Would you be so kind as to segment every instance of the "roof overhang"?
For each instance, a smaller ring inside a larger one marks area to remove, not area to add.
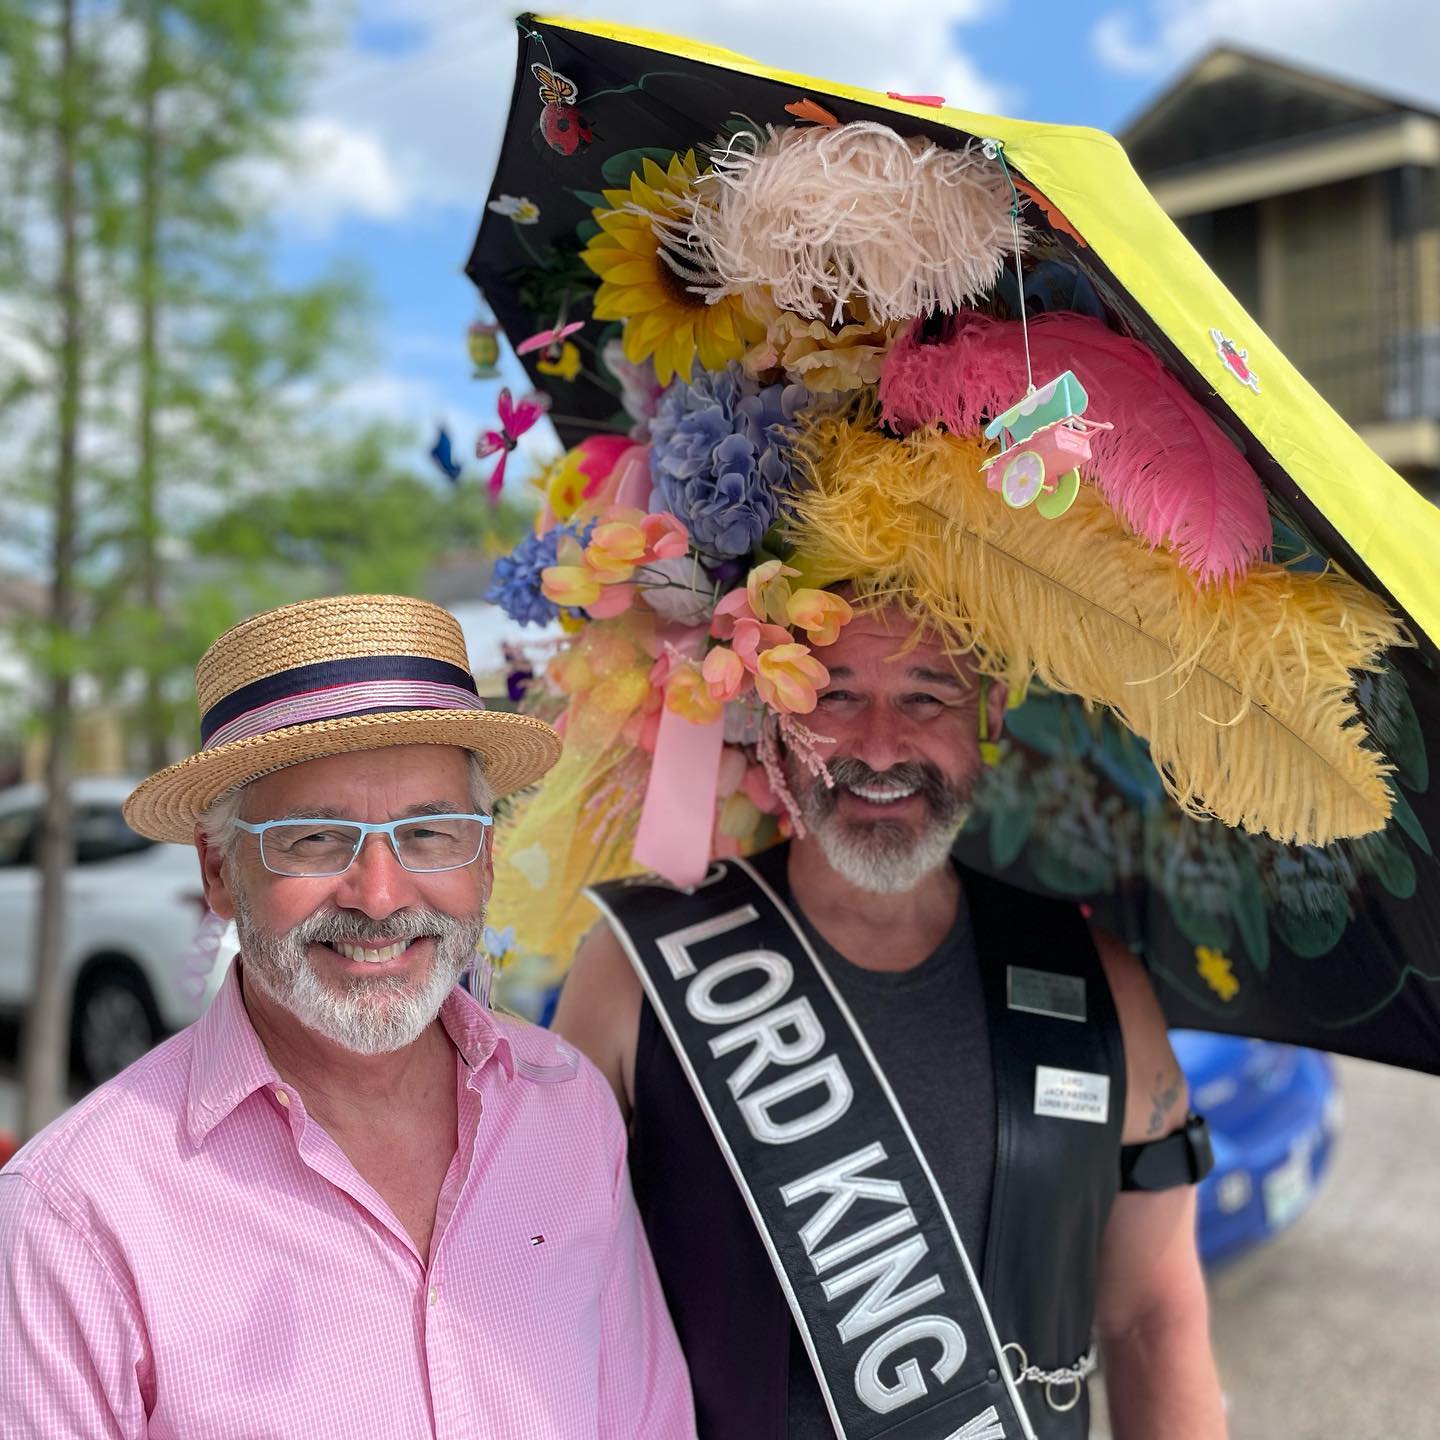
[[[1165,211],[1175,218],[1212,211],[1410,165],[1440,167],[1440,119],[1408,113],[1372,122],[1360,129],[1337,135],[1319,136],[1214,163],[1148,176],[1147,186]]]

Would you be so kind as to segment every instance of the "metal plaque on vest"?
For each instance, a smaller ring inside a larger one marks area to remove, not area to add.
[[[894,1095],[848,1009],[792,915],[745,861],[722,861],[695,892],[680,892],[652,878],[600,886],[590,893],[623,943],[719,1143],[763,1239],[818,1377],[837,1434],[850,1440],[1034,1440],[980,1289],[948,1209]]]

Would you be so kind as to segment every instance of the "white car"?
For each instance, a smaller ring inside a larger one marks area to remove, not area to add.
[[[70,1063],[80,1078],[90,1085],[111,1077],[169,1033],[195,1020],[221,981],[232,944],[206,974],[186,973],[186,959],[205,911],[196,853],[192,848],[153,842],[128,829],[120,808],[135,784],[118,779],[77,779],[73,788],[77,861],[68,879],[63,955],[66,987],[72,999]],[[44,794],[38,785],[0,790],[0,1010],[23,1014],[33,992],[33,954],[40,884],[36,853],[37,825]]]

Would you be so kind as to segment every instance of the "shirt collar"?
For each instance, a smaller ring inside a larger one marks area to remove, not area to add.
[[[187,1104],[187,1119],[191,1140],[197,1145],[249,1095],[282,1082],[252,1025],[242,997],[237,956],[205,1014],[195,1023]],[[475,998],[457,987],[445,999],[438,1014],[448,1036],[472,1073],[497,1058],[508,1080],[514,1078],[515,1060],[512,1042]]]

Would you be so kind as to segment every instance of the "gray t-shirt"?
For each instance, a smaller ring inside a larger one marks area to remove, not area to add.
[[[981,1272],[995,1159],[996,1119],[988,1027],[981,979],[969,921],[963,901],[954,927],[937,949],[916,967],[902,972],[872,971],[852,963],[828,945],[794,903],[784,876],[788,847],[781,846],[756,858],[753,862],[801,922],[815,950],[856,1019],[888,1079],[939,1184],[977,1277]],[[834,1440],[834,1433],[798,1330],[792,1326],[788,1428],[789,1440]]]

